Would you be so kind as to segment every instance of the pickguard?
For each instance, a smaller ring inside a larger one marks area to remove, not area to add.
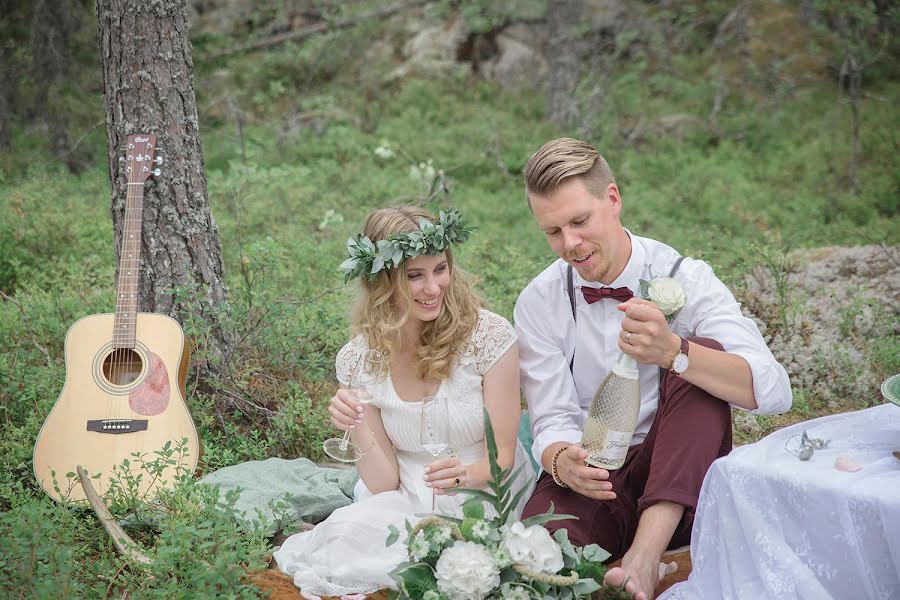
[[[170,382],[166,366],[160,357],[150,351],[149,356],[150,360],[147,375],[141,385],[129,393],[129,405],[132,411],[143,416],[153,416],[162,413],[168,406],[170,395]]]

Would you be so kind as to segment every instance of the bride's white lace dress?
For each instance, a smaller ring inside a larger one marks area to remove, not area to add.
[[[388,525],[394,525],[403,533],[405,520],[418,521],[416,514],[431,513],[432,491],[423,482],[424,467],[435,459],[422,448],[419,439],[420,403],[400,400],[389,377],[381,381],[366,381],[365,386],[374,398],[372,404],[380,409],[385,429],[393,444],[399,467],[400,489],[374,495],[366,494],[358,502],[339,509],[312,530],[289,537],[274,555],[279,568],[293,578],[295,585],[305,592],[334,596],[352,593],[367,593],[393,586],[389,572],[407,557],[403,539],[389,547],[384,544],[389,534]],[[464,464],[479,461],[487,455],[484,440],[482,378],[492,365],[508,351],[516,339],[512,326],[503,317],[482,309],[470,345],[458,356],[458,361],[449,378],[440,383],[439,393],[450,399],[451,448]],[[358,336],[342,348],[336,359],[337,380],[346,385],[359,356],[366,348],[365,338]],[[517,442],[515,469],[525,464],[515,485],[530,487],[517,508],[519,515],[534,485],[535,475],[522,444]],[[460,494],[436,496],[436,513],[461,516],[461,505],[469,496]]]

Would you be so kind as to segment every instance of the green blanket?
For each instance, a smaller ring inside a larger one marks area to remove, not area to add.
[[[328,517],[331,512],[352,502],[352,490],[358,478],[357,469],[338,469],[321,467],[305,458],[290,460],[270,458],[262,461],[250,461],[217,470],[204,476],[199,482],[219,487],[222,494],[236,488],[241,492],[234,507],[244,519],[250,521],[266,520],[272,523],[275,532],[296,521],[317,523]]]

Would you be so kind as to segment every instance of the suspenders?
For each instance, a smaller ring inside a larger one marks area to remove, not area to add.
[[[573,320],[577,322],[575,297],[574,294],[573,267],[568,264],[567,273],[567,291],[573,316]],[[675,276],[682,262],[687,257],[679,256],[672,268],[668,276],[671,278]],[[668,371],[660,367],[659,384],[659,393],[662,394],[663,385]],[[574,349],[573,354],[569,364],[570,372],[574,376]]]

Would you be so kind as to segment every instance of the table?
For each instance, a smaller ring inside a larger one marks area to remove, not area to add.
[[[731,454],[714,462],[704,481],[696,513],[691,546],[693,570],[688,580],[662,593],[659,600],[855,599],[900,599],[900,462],[891,452],[900,447],[900,406],[885,404],[864,410],[819,418],[782,429],[753,444],[736,448]],[[828,447],[815,451],[810,461],[803,462],[785,450],[786,441],[806,429],[809,436],[829,439]],[[834,469],[837,455],[849,456],[863,468],[855,473]]]

